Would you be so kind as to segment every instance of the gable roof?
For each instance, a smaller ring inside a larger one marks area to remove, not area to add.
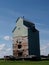
[[[26,27],[33,28],[34,27],[35,29],[35,24],[29,21],[23,17],[18,17],[16,21],[17,24],[17,22],[20,18],[23,19],[23,22]],[[14,32],[16,28],[16,25],[15,27],[12,32]]]
[[[33,25],[35,25],[35,24],[28,20],[23,17],[18,17],[16,21],[17,24],[17,22],[20,18],[24,20],[22,21],[25,21]]]
[[[12,31],[13,33],[15,31],[16,27],[16,25]]]

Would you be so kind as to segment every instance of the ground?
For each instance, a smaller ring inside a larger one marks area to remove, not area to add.
[[[46,65],[49,65],[49,61],[10,61],[0,60],[0,65],[44,65],[42,64]]]

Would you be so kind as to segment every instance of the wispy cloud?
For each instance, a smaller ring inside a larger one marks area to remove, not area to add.
[[[0,58],[4,57],[6,55],[12,55],[12,48],[10,47],[7,48],[6,44],[0,44]]]
[[[4,44],[0,44],[0,51],[4,50],[4,49],[6,45]]]
[[[47,44],[40,47],[41,54],[45,55],[48,54],[49,54],[49,51],[47,54],[46,51],[48,47],[49,49],[49,43],[47,43]]]
[[[6,51],[6,52],[11,51],[13,50],[11,48],[7,48]]]
[[[35,23],[37,26],[45,26],[45,24],[41,23],[37,23],[39,22]]]
[[[38,23],[36,23],[36,27],[40,32],[40,36],[44,38],[45,37],[46,39],[46,35],[49,36],[49,30],[46,24]],[[42,39],[41,37],[40,39]]]
[[[49,34],[49,30],[47,29],[40,29],[40,33]]]
[[[8,36],[4,36],[3,39],[8,41],[13,39],[11,38],[13,37]]]
[[[38,23],[35,23],[41,33],[47,33],[45,34],[49,33],[48,25],[44,24],[40,22],[41,23],[36,22]]]
[[[25,15],[23,13],[19,11],[15,11],[11,9],[5,8],[1,8],[0,11],[5,13],[5,14],[9,14],[7,15],[8,17],[8,18],[12,16],[12,17],[16,18],[17,17]],[[4,10],[5,11],[3,11],[3,10]]]

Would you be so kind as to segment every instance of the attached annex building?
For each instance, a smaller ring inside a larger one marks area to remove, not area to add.
[[[40,58],[40,50],[39,37],[39,31],[35,28],[35,24],[21,17],[19,17],[16,22],[16,25],[12,32],[13,34],[13,56],[17,58],[18,57],[24,57],[24,58],[28,56],[35,55],[39,58]]]

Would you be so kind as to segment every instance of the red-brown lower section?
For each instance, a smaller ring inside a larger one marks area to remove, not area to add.
[[[13,44],[13,56],[16,57],[24,57],[28,56],[28,37],[16,37],[14,38],[13,39],[14,43]]]

